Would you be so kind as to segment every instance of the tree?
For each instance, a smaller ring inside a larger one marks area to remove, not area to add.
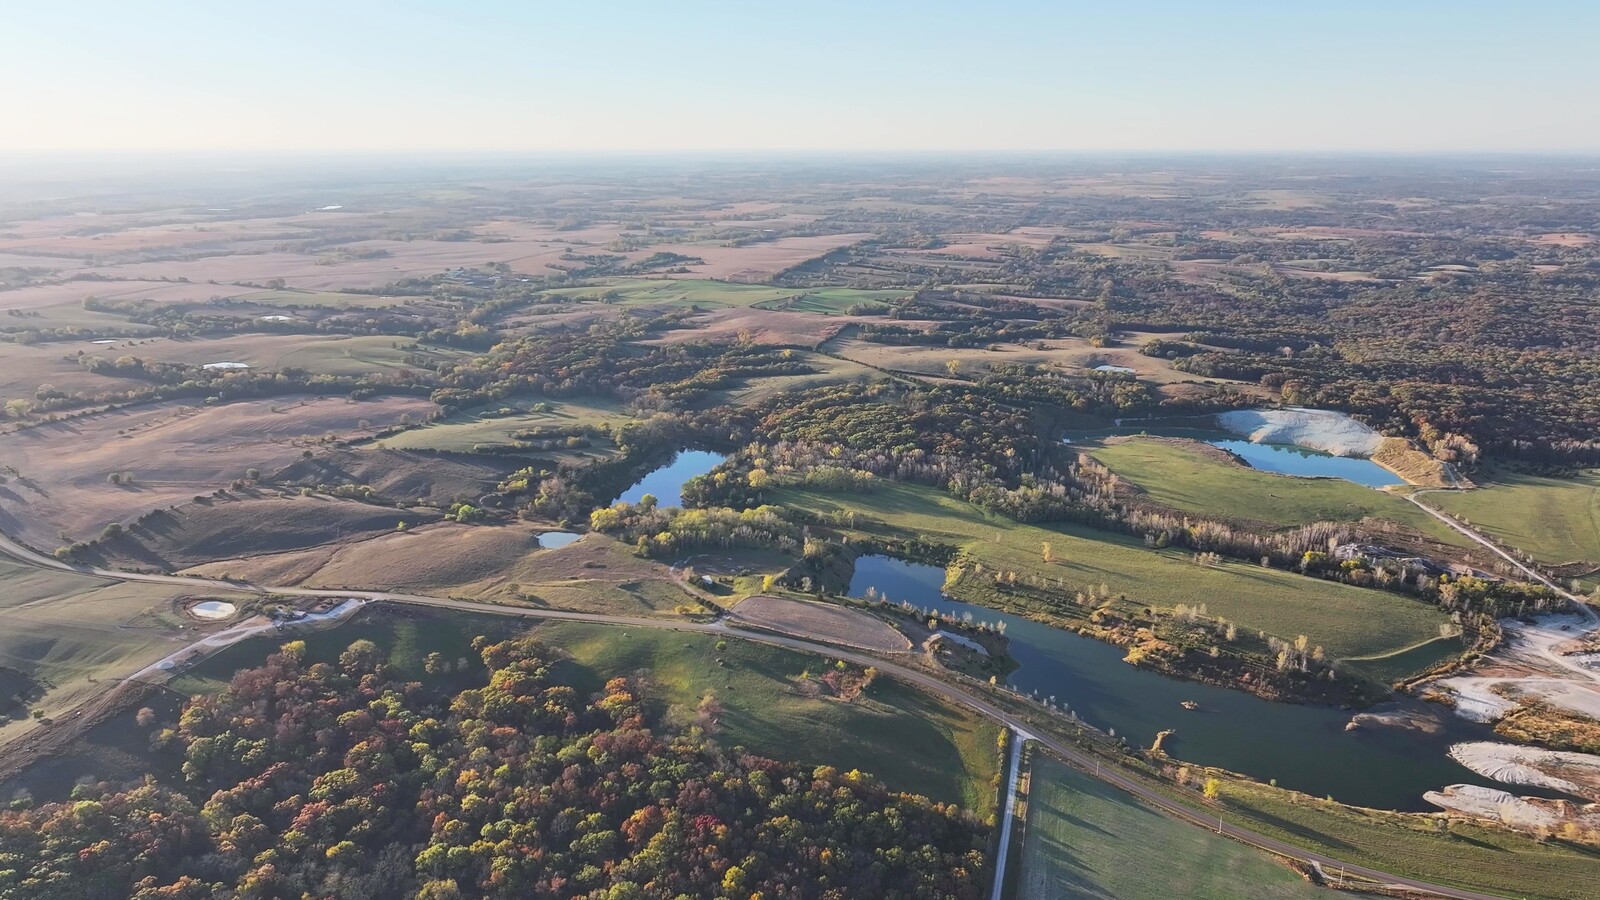
[[[1042,561],[1048,564],[1053,561],[1053,556],[1051,543],[1047,541],[1042,543],[1041,548],[1041,555]]]
[[[1213,776],[1208,776],[1203,787],[1203,795],[1208,800],[1214,801],[1219,798],[1222,785],[1221,781],[1217,778]]]

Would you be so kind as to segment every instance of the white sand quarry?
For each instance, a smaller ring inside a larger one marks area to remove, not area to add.
[[[1332,411],[1297,408],[1280,409],[1235,410],[1219,414],[1216,419],[1222,428],[1260,443],[1292,444],[1337,455],[1366,457],[1376,452],[1382,442],[1382,434],[1344,414]]]

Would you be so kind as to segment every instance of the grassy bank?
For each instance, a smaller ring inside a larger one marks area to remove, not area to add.
[[[1334,478],[1305,478],[1269,473],[1222,460],[1195,447],[1167,440],[1135,438],[1094,447],[1089,454],[1118,474],[1142,488],[1153,502],[1185,512],[1292,527],[1320,521],[1357,522],[1367,517],[1392,521],[1445,543],[1466,546],[1467,539],[1398,496]]]
[[[954,545],[987,570],[1065,580],[1059,601],[1038,609],[1018,607],[1019,612],[1076,617],[1088,611],[1069,602],[1073,592],[1107,586],[1113,598],[1125,594],[1127,607],[1205,604],[1212,616],[1223,616],[1245,628],[1288,638],[1304,633],[1334,657],[1375,656],[1398,651],[1438,636],[1438,626],[1447,620],[1435,607],[1397,595],[1309,578],[1289,572],[1236,562],[1199,567],[1185,551],[1149,549],[1134,539],[1069,525],[1026,525],[986,513],[937,489],[889,482],[870,495],[833,494],[787,489],[775,493],[775,502],[841,518],[855,514],[855,525],[844,529],[863,538],[924,540]],[[952,590],[961,600],[989,606],[1017,606],[1014,594],[998,590],[992,579],[969,574]],[[1043,561],[1042,545],[1050,544],[1052,561]]]
[[[1257,784],[1225,779],[1222,788],[1223,807],[1241,818],[1227,817],[1263,834],[1390,873],[1515,897],[1575,900],[1600,896],[1600,849],[1557,840],[1543,841],[1512,831],[1438,817],[1358,809]]]
[[[990,698],[1017,714],[1036,732],[1048,733],[1123,768],[1123,772],[1189,807],[1222,817],[1230,824],[1353,864],[1434,883],[1510,897],[1567,900],[1600,896],[1600,849],[1558,839],[1542,840],[1509,829],[1431,814],[1402,813],[1353,807],[1260,783],[1222,771],[1190,766],[1190,788],[1178,788],[1169,778],[1157,777],[1161,766],[1128,755],[1103,734],[1082,729],[1019,698],[991,691]],[[1210,775],[1219,779],[1219,801],[1204,800],[1196,786]],[[1168,896],[1188,896],[1182,890]],[[1165,853],[1160,846],[1151,853]]]
[[[1198,900],[1256,900],[1321,897],[1326,894],[1288,867],[1240,843],[1158,813],[1130,796],[1040,753],[1034,753],[1031,768],[1024,842],[1015,900],[1043,900],[1070,897],[1112,897],[1135,900],[1183,897]]]

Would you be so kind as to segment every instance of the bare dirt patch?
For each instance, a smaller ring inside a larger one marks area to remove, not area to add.
[[[322,451],[308,459],[299,459],[271,476],[271,483],[299,487],[366,485],[385,499],[425,502],[440,505],[459,500],[474,502],[483,494],[493,490],[504,477],[526,463],[519,459],[458,453],[424,452],[388,449]]]
[[[1580,247],[1595,243],[1600,241],[1600,237],[1591,234],[1571,232],[1541,234],[1532,239],[1535,243],[1567,247]]]
[[[184,569],[210,561],[304,549],[326,544],[343,544],[395,530],[402,521],[409,526],[437,521],[441,513],[431,509],[396,509],[365,503],[321,497],[216,500],[185,504],[174,510],[155,510],[124,529],[122,535],[95,544],[100,557],[117,567],[166,571]]]
[[[729,615],[735,622],[793,635],[808,636],[843,645],[872,650],[896,652],[910,650],[911,642],[896,629],[869,614],[826,603],[793,600],[763,595],[744,600],[733,608]]]

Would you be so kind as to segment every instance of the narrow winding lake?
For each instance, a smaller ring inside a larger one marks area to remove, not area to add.
[[[1266,701],[1243,692],[1170,678],[1124,663],[1121,648],[1023,618],[950,599],[942,594],[943,569],[882,556],[865,556],[858,560],[848,592],[860,598],[870,586],[890,599],[958,615],[969,613],[979,622],[1004,622],[1011,654],[1021,666],[1007,680],[1012,687],[1066,704],[1088,723],[1114,732],[1141,747],[1149,747],[1158,731],[1176,728],[1167,750],[1181,760],[1226,768],[1286,787],[1356,805],[1411,811],[1433,810],[1421,795],[1453,782],[1497,786],[1448,758],[1448,745],[1462,740],[1493,739],[1490,729],[1450,716],[1438,707],[1426,710],[1443,725],[1437,734],[1374,724],[1347,733],[1350,711]],[[1195,711],[1182,708],[1184,700],[1200,704]]]
[[[685,450],[677,453],[669,463],[650,472],[622,493],[617,501],[632,504],[638,503],[647,493],[654,496],[659,507],[681,506],[682,500],[681,491],[684,483],[693,477],[705,474],[725,460],[725,456],[714,452],[695,450]]]

